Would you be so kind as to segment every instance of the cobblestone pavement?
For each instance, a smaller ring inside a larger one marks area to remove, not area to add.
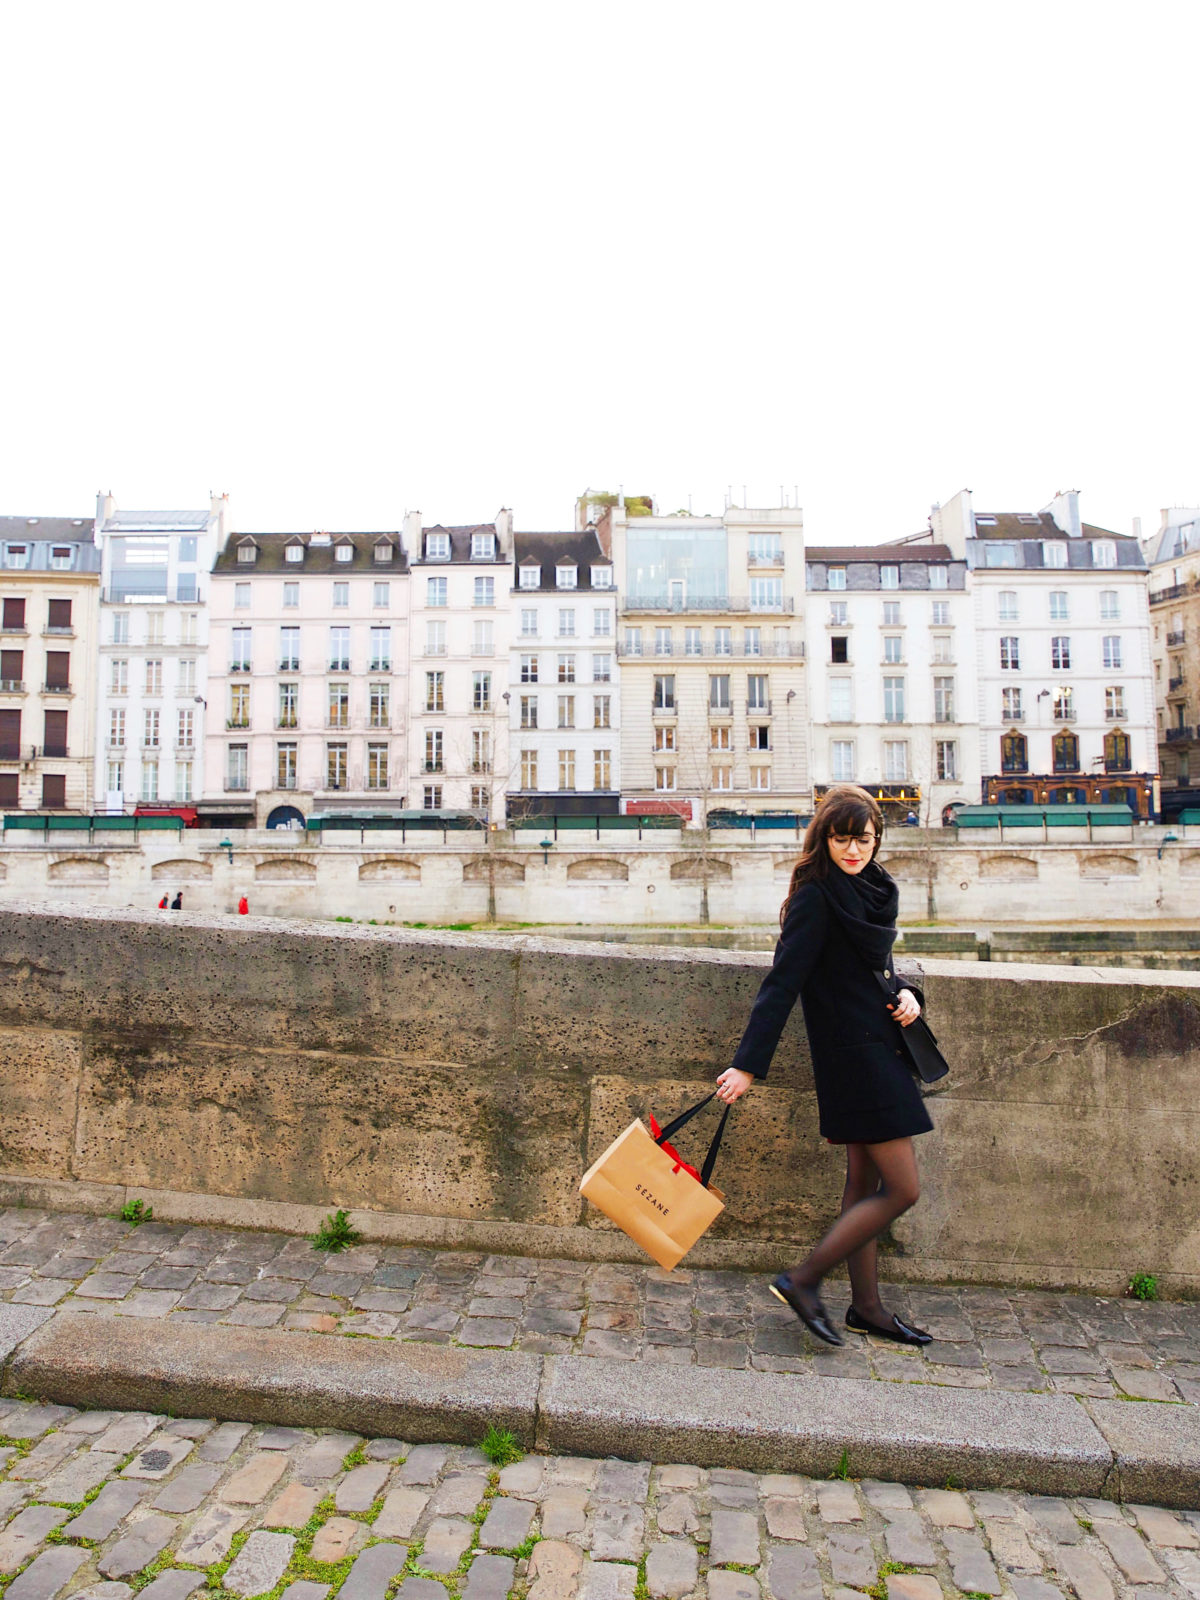
[[[942,1600],[946,1596],[1013,1596],[1020,1600],[1200,1597],[1200,1512],[891,1484],[606,1460],[528,1456],[498,1471],[478,1448],[361,1439],[351,1434],[0,1401],[0,1591],[7,1599],[182,1600],[200,1590],[207,1600],[268,1595],[295,1600],[385,1600],[525,1600],[823,1600],[857,1600],[862,1591],[892,1600]]]
[[[1069,1294],[984,1288],[899,1286],[888,1295],[893,1308],[935,1334],[924,1352],[848,1335],[844,1350],[814,1347],[791,1312],[766,1291],[766,1275],[569,1262],[373,1244],[322,1256],[302,1237],[149,1222],[135,1228],[114,1219],[16,1208],[0,1214],[0,1298],[78,1313],[122,1315],[505,1348],[786,1372],[1200,1403],[1200,1303],[1151,1303]],[[826,1300],[840,1322],[848,1300],[844,1284],[829,1283]]]

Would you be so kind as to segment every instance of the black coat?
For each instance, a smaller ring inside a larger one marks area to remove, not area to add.
[[[875,1143],[929,1131],[933,1127],[900,1039],[901,1030],[887,1010],[886,998],[870,968],[856,952],[819,886],[809,883],[792,896],[770,972],[763,981],[732,1065],[760,1079],[765,1078],[782,1032],[798,997],[802,1003],[811,1051],[822,1135],[834,1143],[858,1142]],[[899,986],[910,988],[924,1004],[918,986],[904,978]]]

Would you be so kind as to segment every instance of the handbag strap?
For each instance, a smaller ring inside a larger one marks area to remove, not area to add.
[[[707,1188],[713,1171],[722,1140],[731,1107],[727,1105],[716,1130],[701,1170],[701,1184]],[[715,1098],[715,1090],[699,1102],[681,1113],[663,1128],[655,1143],[661,1146]]]

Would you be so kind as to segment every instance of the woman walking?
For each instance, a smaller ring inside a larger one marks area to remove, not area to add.
[[[912,1137],[933,1128],[895,1025],[907,1027],[920,1015],[921,1004],[912,987],[900,988],[890,1002],[875,974],[894,984],[892,956],[899,893],[893,880],[875,860],[884,829],[881,809],[863,789],[841,785],[828,791],[810,823],[781,913],[781,932],[771,970],[763,982],[732,1066],[718,1076],[718,1098],[731,1104],[767,1073],[781,1034],[799,996],[811,1049],[822,1136],[848,1150],[846,1179],[840,1217],[802,1263],[774,1279],[771,1291],[788,1304],[814,1335],[834,1346],[842,1343],[819,1296],[822,1278],[840,1262],[847,1262],[852,1293],[846,1328],[907,1344],[929,1344],[932,1336],[889,1313],[881,1302],[877,1274],[876,1237],[918,1200],[919,1186]]]

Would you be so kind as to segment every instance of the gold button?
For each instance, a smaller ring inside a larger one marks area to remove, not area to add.
[[[886,978],[890,978],[891,974],[889,970],[885,969],[883,974]]]

